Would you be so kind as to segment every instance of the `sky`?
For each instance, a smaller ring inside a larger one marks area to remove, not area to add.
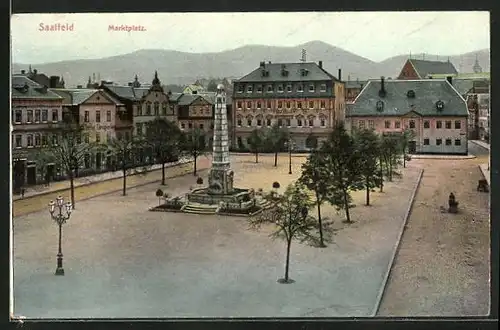
[[[11,17],[12,61],[17,63],[34,64],[68,60],[100,58],[129,53],[142,49],[167,49],[193,53],[216,52],[232,49],[251,44],[282,46],[294,46],[315,40],[323,41],[374,61],[380,61],[396,55],[412,53],[424,53],[447,56],[470,52],[490,47],[489,12],[472,11],[468,12],[301,12],[287,13],[142,13],[94,14],[16,14]],[[73,31],[41,31],[41,27],[59,24],[73,25]],[[139,26],[137,31],[109,31],[109,25]]]

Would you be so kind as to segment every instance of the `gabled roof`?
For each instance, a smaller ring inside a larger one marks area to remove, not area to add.
[[[80,105],[86,101],[95,94],[102,92],[107,99],[116,105],[121,105],[121,103],[103,90],[93,89],[51,89],[56,93],[65,99],[64,104],[75,105]]]
[[[431,61],[425,60],[409,59],[408,61],[412,64],[415,70],[421,79],[426,79],[429,75],[438,74],[447,74],[454,75],[458,73],[457,71],[451,62]]]
[[[426,80],[389,80],[384,82],[386,93],[385,98],[378,95],[381,88],[381,80],[370,80],[350,107],[348,112],[350,116],[383,116],[392,115],[401,116],[413,111],[423,116],[468,116],[467,104],[462,96],[457,91],[447,80],[428,79]],[[438,101],[444,102],[444,108],[439,112],[436,105]],[[377,111],[377,102],[383,101],[383,111]],[[414,93],[415,97],[412,98],[408,97],[408,93],[411,89]]]
[[[322,68],[320,68],[318,64],[313,62],[306,62],[302,63],[264,63],[263,67],[258,67],[250,73],[235,81],[238,82],[274,82],[281,81],[285,82],[302,81],[314,81],[337,80],[335,77]],[[282,71],[283,65],[288,74],[287,76],[282,75]],[[269,71],[269,74],[265,76],[261,75],[263,70]],[[307,76],[302,75],[302,69],[307,70]]]
[[[11,97],[14,99],[25,99],[29,98],[36,99],[62,99],[62,97],[52,91],[44,86],[28,78],[24,75],[12,75],[11,92]]]

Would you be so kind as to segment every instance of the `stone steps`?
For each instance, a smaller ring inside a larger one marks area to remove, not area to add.
[[[209,205],[194,203],[188,203],[183,207],[182,211],[186,213],[201,214],[213,215],[216,214],[216,211],[218,207],[217,205]]]

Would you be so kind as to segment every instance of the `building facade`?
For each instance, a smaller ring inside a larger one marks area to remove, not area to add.
[[[459,74],[456,69],[451,62],[431,61],[426,60],[408,59],[405,63],[397,79],[400,80],[409,80],[426,79],[432,76],[437,75],[447,75],[451,76]]]
[[[15,191],[26,185],[33,185],[40,181],[46,179],[42,177],[42,172],[39,167],[37,169],[37,154],[42,147],[50,145],[52,143],[56,144],[63,138],[60,131],[63,114],[63,98],[50,90],[44,85],[40,85],[21,74],[12,76],[11,100],[12,108],[12,164],[13,184]],[[49,176],[54,176],[55,164],[49,164],[48,169]]]
[[[345,84],[322,68],[322,61],[318,63],[269,63],[261,62],[258,68],[234,82],[232,102],[233,114],[232,122],[233,130],[233,145],[240,147],[248,147],[248,138],[253,130],[272,126],[276,124],[287,129],[297,150],[309,150],[306,141],[309,135],[313,135],[320,141],[326,138],[335,123],[345,121]]]
[[[345,88],[346,90],[345,95],[345,99],[346,103],[353,103],[356,98],[359,94],[365,85],[366,85],[367,81],[361,81],[357,80],[355,81],[346,81],[345,84]]]
[[[213,132],[213,118],[214,105],[209,98],[194,94],[181,94],[176,101],[177,105],[179,126],[182,131],[187,132],[198,128],[204,137],[204,145],[208,148],[212,148]]]
[[[465,100],[450,83],[448,80],[431,79],[427,80],[370,80],[350,108],[347,127],[351,130],[356,129],[372,129],[379,133],[400,133],[407,128],[414,132],[414,139],[410,142],[409,149],[410,153],[447,154],[467,154],[468,107]]]

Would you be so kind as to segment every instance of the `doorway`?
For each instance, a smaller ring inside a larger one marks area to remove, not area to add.
[[[416,141],[409,141],[408,152],[411,154],[415,154],[416,152]]]
[[[27,184],[30,185],[36,185],[36,167],[32,165],[27,167]]]

